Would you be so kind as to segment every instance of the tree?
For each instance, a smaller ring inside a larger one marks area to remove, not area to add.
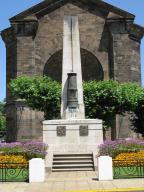
[[[107,128],[112,127],[114,119],[116,114],[124,115],[125,111],[132,115],[131,122],[133,126],[133,130],[138,133],[140,133],[144,136],[144,89],[140,87],[134,83],[123,83],[121,84],[115,81],[109,80],[111,81],[98,81],[100,82],[93,81],[84,83],[84,93],[85,103],[86,113],[87,117],[94,118],[99,118],[103,120],[104,122],[104,126]]]
[[[138,101],[137,105],[134,110],[134,114],[132,114],[131,121],[133,126],[133,130],[137,133],[141,133],[144,138],[144,94],[142,98],[141,96]]]
[[[134,114],[132,114],[131,123],[132,121],[133,128],[132,129],[137,133],[141,133],[144,138],[144,105],[140,105],[142,106],[137,107],[135,111],[134,110]]]
[[[144,128],[142,128],[140,124],[136,123],[140,119],[144,118],[143,113],[139,114],[139,108],[143,108],[140,110],[143,110],[144,102],[144,89],[133,83],[125,83],[121,84],[115,81],[110,80],[108,81],[92,81],[83,83],[86,118],[98,118],[103,120],[105,127],[111,127],[116,114],[120,114],[122,115],[126,112],[132,113],[131,112],[135,113],[135,116],[133,116],[132,122],[135,126],[135,131],[139,131],[140,133],[144,133]],[[10,89],[14,96],[18,97],[25,100],[29,106],[40,111],[44,111],[45,117],[47,119],[58,118],[60,114],[61,87],[60,83],[57,82],[46,76],[42,77],[36,76],[32,77],[22,76],[16,79],[12,80],[10,84]]]
[[[0,132],[7,130],[6,129],[6,121],[5,116],[3,116],[0,112]]]
[[[5,114],[5,102],[0,102],[0,114],[1,112],[4,116]]]
[[[25,76],[21,76],[16,79],[12,80],[10,84],[10,88],[14,96],[15,96],[21,99],[24,99],[29,106],[33,109],[34,109],[45,112],[44,113],[45,119],[51,119],[59,117],[60,113],[61,90],[61,86],[60,83],[57,82],[48,77],[44,76],[45,77],[39,76],[35,76],[31,77]]]
[[[0,102],[0,134],[1,136],[1,132],[5,132],[6,130],[6,124],[5,111],[5,102]]]
[[[83,86],[84,90],[84,97],[85,105],[86,117],[91,118],[98,118],[103,120],[104,122],[105,127],[111,127],[115,116],[119,111],[120,100],[119,102],[118,98],[119,100],[119,92],[117,88],[118,87],[118,83],[114,81],[101,81],[97,82],[95,81],[91,81],[89,82],[85,82]]]

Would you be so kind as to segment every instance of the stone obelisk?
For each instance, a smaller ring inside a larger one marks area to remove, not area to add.
[[[62,92],[61,115],[61,119],[47,120],[43,121],[43,141],[48,144],[48,154],[46,158],[46,166],[48,170],[51,170],[53,166],[53,154],[57,154],[64,153],[68,154],[83,153],[90,153],[97,154],[98,149],[98,145],[100,145],[103,141],[102,124],[102,120],[94,119],[85,119],[84,103],[83,98],[82,73],[81,65],[80,44],[78,18],[77,16],[64,16],[63,43],[63,54],[62,77]]]
[[[84,105],[83,96],[82,77],[81,60],[80,47],[79,28],[78,20],[78,16],[65,16],[64,18],[63,37],[63,55],[62,74],[62,98],[61,111],[61,115],[62,119],[68,119],[72,118],[79,119],[83,119],[85,118]],[[78,104],[77,107],[72,107],[68,106],[68,75],[75,76],[76,80],[77,91],[76,92]]]

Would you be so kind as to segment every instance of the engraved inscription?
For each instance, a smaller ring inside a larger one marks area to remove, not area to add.
[[[79,129],[79,135],[82,136],[88,136],[88,126],[80,126]]]
[[[57,126],[57,136],[62,137],[62,136],[66,136],[66,127],[64,126]]]

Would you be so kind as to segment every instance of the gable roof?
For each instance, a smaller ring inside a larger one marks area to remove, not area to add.
[[[113,12],[113,13],[121,16],[122,17],[134,19],[135,17],[134,15],[130,13],[120,9],[105,2],[100,0],[44,0],[44,1],[26,10],[11,18],[10,19],[11,22],[22,20],[26,17],[34,15],[39,15],[43,12],[48,11],[46,10],[52,11],[60,7],[69,2],[71,3],[78,2],[86,4],[93,4],[91,5],[96,6],[108,12]]]

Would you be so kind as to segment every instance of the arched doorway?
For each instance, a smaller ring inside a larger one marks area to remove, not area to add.
[[[104,78],[104,74],[102,66],[98,60],[95,55],[94,55],[90,52],[84,49],[81,49],[81,53],[82,69],[82,73],[83,81],[96,80],[103,80]],[[53,79],[60,82],[62,81],[62,50],[60,50],[52,55],[49,59],[45,65],[43,74],[49,76]]]

